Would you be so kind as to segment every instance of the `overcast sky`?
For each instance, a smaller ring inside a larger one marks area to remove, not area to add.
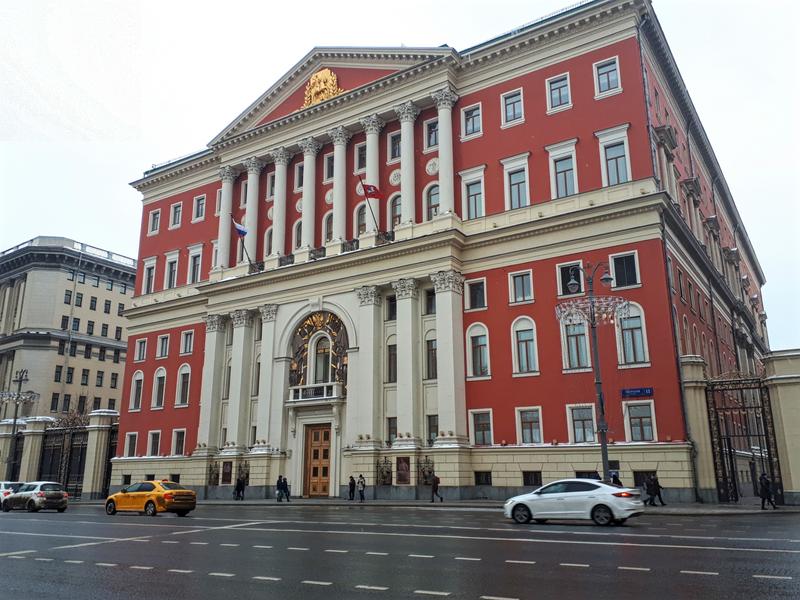
[[[0,251],[38,235],[63,235],[136,258],[141,196],[127,184],[153,165],[200,149],[315,45],[437,46],[445,43],[461,50],[572,4],[572,0],[430,2],[413,0],[402,2],[294,2],[94,0],[0,2]],[[656,11],[731,189],[768,281],[765,296],[772,349],[800,347],[800,321],[796,307],[800,294],[800,196],[796,179],[798,170],[800,47],[795,29],[800,11],[794,1],[748,2],[741,0],[656,0]]]

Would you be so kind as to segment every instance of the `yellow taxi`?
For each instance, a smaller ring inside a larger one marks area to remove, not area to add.
[[[174,512],[180,517],[184,517],[192,510],[196,509],[196,493],[192,490],[185,488],[174,482],[166,480],[153,480],[134,483],[109,496],[106,501],[105,508],[107,515],[113,515],[120,511],[129,511],[143,513],[148,516],[154,516],[162,512]]]

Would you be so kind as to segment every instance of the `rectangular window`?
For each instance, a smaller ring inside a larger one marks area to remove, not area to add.
[[[471,376],[476,377],[484,377],[489,375],[488,360],[488,343],[487,336],[483,334],[470,336],[470,345],[472,364],[471,362],[472,369]]]
[[[510,201],[510,208],[515,209],[528,206],[527,190],[526,173],[525,169],[519,169],[507,173]]]
[[[90,297],[90,302],[89,309],[93,311],[95,311],[97,307],[97,297],[93,296]]]
[[[475,471],[474,474],[475,486],[492,486],[492,471]]]
[[[118,384],[118,373],[111,373],[110,380],[110,388],[115,389],[117,388]]]
[[[115,349],[113,353],[113,363],[117,365],[120,361],[120,350],[116,349]]]
[[[560,289],[559,291],[560,295],[567,295],[583,293],[583,283],[582,274],[579,268],[582,264],[578,263],[568,263],[570,264],[559,265],[558,268]],[[578,285],[573,292],[570,288],[570,282],[573,286]]]
[[[476,136],[481,133],[482,128],[481,117],[481,105],[479,104],[462,109],[462,137]]]
[[[73,341],[71,342],[70,343],[69,352],[69,356],[74,357],[76,356],[77,352],[77,342]]]
[[[511,292],[511,302],[515,303],[531,301],[533,299],[532,290],[532,274],[529,270],[528,272],[510,274]]]
[[[578,443],[595,442],[594,429],[593,410],[589,407],[570,407],[573,437],[573,443]]]
[[[612,256],[612,275],[614,279],[613,286],[617,288],[632,286],[639,284],[637,261],[637,257],[635,253]]]
[[[106,360],[106,348],[102,346],[100,346],[98,356],[98,360],[102,362]]]
[[[118,303],[117,314],[117,316],[123,316],[123,315],[125,308],[125,304],[123,303]]]
[[[59,393],[52,393],[51,399],[50,412],[57,412],[58,410],[60,395]]]
[[[152,408],[163,408],[164,404],[164,399],[166,379],[165,375],[160,374],[155,377],[155,385],[153,401]]]
[[[173,435],[173,455],[179,456],[184,454],[185,438],[185,430],[174,430]],[[171,479],[176,482],[174,477]]]
[[[70,409],[71,398],[71,394],[66,394],[63,396],[61,412],[65,413],[69,413]]]
[[[537,443],[541,443],[541,429],[538,409],[525,409],[519,411],[521,439],[522,443],[528,444]]]
[[[434,289],[426,289],[425,292],[425,307],[424,305],[426,315],[436,315],[436,295]]]
[[[523,479],[523,486],[530,487],[542,487],[542,471],[522,471]]]
[[[426,341],[426,379],[431,380],[437,379],[437,339],[430,339]]]
[[[108,279],[106,283],[106,289],[109,291],[113,291],[113,287],[114,285],[113,280]]]
[[[628,171],[626,154],[624,141],[604,146],[607,183],[609,186],[627,182],[628,180]]]
[[[433,120],[425,123],[425,148],[426,150],[434,148],[438,146],[438,120]]]
[[[193,221],[198,221],[203,220],[205,216],[206,202],[206,195],[200,195],[202,196],[195,197],[193,201]]]
[[[548,112],[558,108],[565,108],[571,106],[569,84],[569,76],[565,74],[547,80],[548,92]]]
[[[401,136],[400,132],[395,132],[388,135],[388,152],[389,162],[396,161],[400,159],[401,153]]]
[[[684,278],[683,274],[679,269],[678,272],[678,281],[679,293],[681,300],[685,301],[685,297]]]
[[[299,191],[303,189],[304,166],[304,162],[300,162],[295,165],[294,174],[294,187],[295,191]]]
[[[160,432],[149,432],[149,456],[158,456],[160,449]]]
[[[651,404],[627,404],[631,441],[654,441],[654,436],[651,409]]]
[[[596,80],[596,96],[603,95],[619,89],[620,85],[617,60],[615,56],[615,58],[595,64]]]
[[[242,183],[240,189],[240,199],[239,208],[245,208],[246,204],[248,185],[248,181],[244,180]]]
[[[70,281],[74,281],[75,277],[75,271],[73,270],[71,270],[67,272],[67,280]]]
[[[64,330],[68,329],[69,323],[69,317],[67,316],[62,316],[61,321],[61,329]]]
[[[136,360],[139,361],[145,360],[146,356],[146,343],[147,343],[146,339],[140,339],[136,341]]]
[[[115,410],[116,404],[116,400],[112,398],[109,398],[108,403],[108,410]]]
[[[101,327],[101,336],[103,337],[107,337],[108,335],[108,324],[102,324]]]
[[[96,375],[96,387],[101,387],[103,386],[104,378],[104,371],[98,371]]]
[[[58,355],[64,355],[66,346],[66,341],[64,340],[60,340],[58,344]]]
[[[642,317],[638,315],[620,319],[620,324],[622,340],[623,360],[624,364],[633,364],[646,362],[642,321]]]
[[[523,329],[518,329],[514,332],[517,358],[517,373],[531,373],[536,372],[536,362],[534,332],[530,327]]]
[[[397,417],[388,417],[387,420],[387,442],[389,445],[393,444],[397,436]]]
[[[199,252],[194,252],[190,254],[189,261],[189,268],[188,279],[187,283],[192,284],[196,283],[200,281],[201,255]]]
[[[55,368],[54,378],[54,382],[60,383],[62,378],[63,366],[59,365],[58,364]]]
[[[111,310],[112,303],[111,300],[105,300],[104,303],[104,308],[103,310],[104,314],[110,314]]]
[[[395,295],[391,295],[387,297],[387,306],[386,321],[395,321],[397,317],[397,304]]]
[[[90,344],[85,344],[84,349],[84,358],[89,359],[91,358],[92,354],[92,345]]]
[[[567,368],[571,369],[584,368],[588,368],[589,364],[586,340],[586,326],[584,322],[577,324],[571,324],[565,325],[566,340],[567,348]]]
[[[160,223],[160,209],[150,211],[149,216],[149,221],[148,234],[154,234],[158,232]]]
[[[166,288],[169,289],[176,287],[177,283],[177,267],[178,263],[177,258],[167,261],[166,268]]]
[[[427,415],[427,446],[433,446],[438,436],[439,425],[438,414],[436,415]]]
[[[193,350],[193,331],[183,331],[182,335],[181,354],[191,354]]]
[[[387,383],[397,383],[397,348],[396,344],[387,344]]]
[[[488,412],[473,412],[472,414],[474,431],[474,442],[476,446],[485,445],[492,445],[491,414]]]
[[[469,302],[467,309],[472,310],[478,308],[486,308],[486,281],[482,279],[479,280],[467,282],[467,289],[468,293],[467,298]]]
[[[72,291],[70,290],[65,290],[64,300],[64,304],[71,304],[72,298]]]
[[[179,227],[181,223],[182,211],[182,204],[180,203],[175,204],[171,205],[170,228],[174,228]]]
[[[275,192],[275,171],[271,171],[267,176],[267,198],[274,198]]]
[[[127,293],[127,284],[125,283],[121,283],[119,284],[120,288],[120,293],[124,295],[125,294]]]
[[[100,280],[99,276],[95,275],[91,276],[91,285],[96,288],[99,287]]]
[[[80,327],[80,319],[78,318],[73,318],[72,321],[72,331],[77,332],[79,331]]]
[[[93,335],[94,333],[95,322],[91,320],[87,322],[87,334],[89,335]]]
[[[78,272],[77,277],[78,283],[83,284],[85,283],[85,279],[86,275],[85,272]]]
[[[121,341],[122,335],[122,327],[117,326],[116,328],[115,326],[115,337],[114,335],[115,340]]]
[[[82,369],[81,373],[81,377],[80,384],[83,386],[88,386],[89,384],[89,369]]]
[[[329,181],[333,179],[334,175],[334,153],[324,155],[324,180]]]
[[[143,387],[143,381],[140,377],[133,380],[133,393],[132,404],[130,410],[138,411],[141,407],[141,403]]]
[[[517,122],[521,122],[523,119],[522,89],[506,93],[502,96],[503,112],[503,125],[508,125]]]
[[[154,289],[155,268],[154,264],[145,266],[144,273],[143,294],[148,294],[153,293]]]
[[[690,307],[694,313],[695,306],[694,305],[694,286],[693,284],[690,280],[688,283],[688,297],[690,305]],[[74,321],[73,323],[73,330],[74,328]]]
[[[77,307],[81,307],[82,305],[83,297],[83,293],[77,292],[75,298],[75,306]]]
[[[182,372],[180,375],[180,391],[178,401],[178,405],[183,406],[188,405],[189,401],[190,372]]]
[[[165,358],[168,354],[169,338],[168,334],[164,336],[159,336],[158,341],[158,351],[157,358]]]
[[[483,201],[482,180],[467,183],[465,188],[467,205],[467,219],[475,219],[483,216]]]
[[[94,397],[93,400],[93,406],[92,410],[100,410],[101,406],[101,398],[99,397]]]
[[[559,198],[575,194],[574,168],[572,156],[568,156],[554,161],[554,165],[556,185],[556,197]]]
[[[366,150],[366,143],[355,144],[354,150],[355,156],[355,172],[357,173],[362,172],[366,170],[367,155]]]
[[[127,433],[126,436],[125,455],[128,457],[132,457],[136,456],[137,438],[138,437],[136,433]],[[130,474],[129,476],[123,476],[123,480],[125,477],[129,478],[127,483],[130,483]]]
[[[84,414],[86,410],[86,405],[87,397],[83,395],[82,394],[79,398],[77,408],[77,412],[81,414]]]

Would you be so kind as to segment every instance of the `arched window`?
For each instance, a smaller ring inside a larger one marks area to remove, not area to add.
[[[426,332],[424,337],[425,343],[425,379],[434,380],[438,378],[437,349],[437,342],[436,333],[433,329]]]
[[[356,210],[355,227],[355,238],[366,232],[367,226],[367,217],[366,213],[367,211],[366,203],[362,203]]]
[[[689,355],[692,353],[691,344],[691,340],[689,336],[689,330],[688,319],[684,314],[682,321],[683,325],[683,331],[684,353],[685,355]]]
[[[129,411],[139,411],[141,408],[141,403],[143,391],[144,376],[142,371],[136,371],[132,378],[132,383],[130,392],[129,407]]]
[[[627,317],[617,317],[616,322],[616,327],[619,365],[630,365],[647,363],[649,359],[643,308],[638,304],[630,301],[629,306],[629,313]]]
[[[480,323],[475,323],[467,331],[467,349],[469,359],[467,365],[467,373],[468,377],[486,377],[490,376],[489,338],[487,328]]]
[[[710,362],[710,359],[707,353],[706,337],[704,331],[701,335],[701,352],[707,366]]]
[[[176,395],[175,402],[175,406],[188,406],[189,402],[189,398],[191,374],[191,367],[187,364],[182,364],[178,371]]]
[[[708,340],[708,349],[709,359],[708,357],[709,365],[709,370],[712,375],[716,375],[715,362],[714,344],[713,340]]]
[[[228,360],[225,368],[223,384],[223,395],[222,397],[226,399],[229,398],[230,393],[231,381],[231,360]]]
[[[511,331],[512,341],[513,371],[516,374],[534,373],[538,372],[538,361],[535,332],[535,323],[530,317],[520,317],[512,323]]]
[[[331,381],[331,346],[330,339],[323,335],[318,338],[314,347],[314,368],[313,379],[314,383],[326,383]]]
[[[700,340],[697,327],[698,326],[694,325],[692,326],[693,334],[694,354],[702,354],[702,350],[700,344]]]
[[[271,227],[265,232],[264,245],[264,257],[265,259],[272,254],[273,250],[272,248],[273,238],[273,231]]]
[[[329,242],[333,240],[333,216],[332,212],[327,214],[324,218],[324,229],[323,227],[324,235],[324,242]]]
[[[302,243],[302,220],[298,220],[294,227],[294,238],[293,249],[299,249]]]
[[[565,323],[561,325],[562,345],[562,360],[564,369],[579,369],[588,368],[592,365],[589,360],[588,324],[584,322],[569,324]]]
[[[156,370],[153,383],[153,387],[151,404],[151,408],[158,409],[163,408],[164,404],[164,398],[166,386],[166,371],[162,366]]]
[[[389,218],[389,230],[392,231],[401,223],[401,197],[398,193],[390,199],[388,212]]]
[[[428,190],[426,196],[426,220],[430,221],[439,214],[439,185],[433,185]]]
[[[258,355],[254,362],[252,377],[252,383],[251,396],[258,396],[260,388],[261,355]]]

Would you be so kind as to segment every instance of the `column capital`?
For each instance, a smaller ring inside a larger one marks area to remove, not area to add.
[[[352,136],[351,132],[344,127],[340,126],[329,130],[328,134],[332,140],[335,145],[346,145]]]
[[[437,109],[450,108],[455,104],[459,97],[452,89],[449,85],[442,89],[432,93],[431,97],[435,102]]]
[[[406,278],[390,283],[395,291],[397,300],[412,298],[416,298],[418,295],[418,288],[417,281],[412,278]]]
[[[265,304],[258,307],[261,314],[262,321],[265,322],[271,321],[275,321],[278,309],[278,305],[274,304]]]
[[[249,175],[250,174],[254,174],[258,175],[262,171],[265,166],[265,162],[261,160],[254,156],[255,157],[251,157],[244,161],[244,165]]]
[[[316,140],[312,137],[309,137],[302,140],[298,144],[304,155],[305,156],[316,156],[316,155],[322,147],[322,144]]]
[[[398,117],[401,123],[404,122],[414,122],[421,111],[419,109],[411,100],[404,103],[396,106],[395,105],[394,110]]]
[[[219,175],[220,179],[224,182],[226,181],[231,182],[235,181],[239,173],[231,166],[225,166],[220,168]]]
[[[359,299],[360,306],[364,306],[371,305],[380,306],[382,301],[380,293],[378,290],[377,286],[363,286],[355,290]]]
[[[381,129],[384,127],[385,123],[377,114],[374,114],[361,119],[360,122],[362,126],[367,134],[373,133],[376,134],[380,133]]]
[[[450,270],[446,271],[441,271],[431,274],[431,278],[434,283],[435,293],[451,291],[461,295],[463,294],[463,288],[464,278],[462,274],[454,270]]]
[[[293,155],[291,152],[287,151],[285,147],[280,147],[268,152],[276,166],[278,164],[286,166],[290,161]]]
[[[206,330],[208,332],[214,332],[222,330],[224,326],[224,316],[217,314],[210,314],[205,316]]]
[[[250,326],[252,322],[252,316],[250,311],[245,309],[238,309],[230,313],[230,316],[233,323],[234,328],[238,328]]]

